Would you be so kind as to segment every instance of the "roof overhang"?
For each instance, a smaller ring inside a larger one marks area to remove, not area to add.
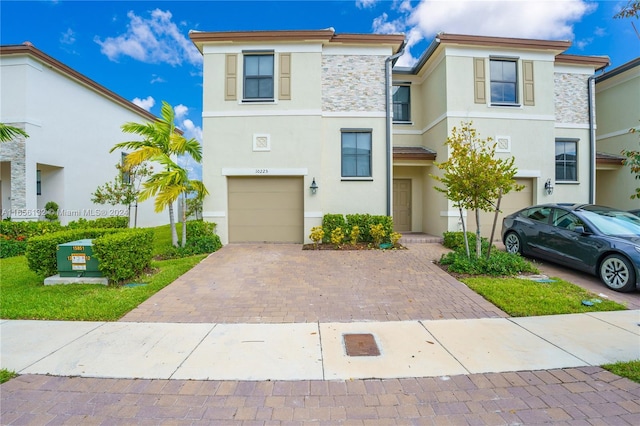
[[[601,152],[596,152],[596,170],[615,170],[619,169],[624,166],[624,162],[627,158],[623,156],[618,154],[612,154]]]
[[[393,147],[393,161],[394,165],[423,166],[432,165],[436,158],[436,152],[423,147]]]

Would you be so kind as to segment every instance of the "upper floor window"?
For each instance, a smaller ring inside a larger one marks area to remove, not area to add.
[[[244,54],[244,93],[243,95],[245,100],[274,100],[274,54]]]
[[[410,113],[410,86],[406,85],[394,85],[392,91],[393,89],[393,120],[396,122],[408,122],[411,120]]]
[[[517,87],[517,61],[508,59],[490,59],[490,82],[491,104],[518,104]]]
[[[342,130],[341,150],[342,164],[342,177],[371,177],[372,135],[370,130],[358,130],[348,131]]]
[[[577,141],[569,140],[557,140],[555,143],[555,157],[556,175],[555,177],[556,181],[570,181],[574,182],[577,181]]]

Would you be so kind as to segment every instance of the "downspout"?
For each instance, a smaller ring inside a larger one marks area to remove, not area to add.
[[[392,115],[391,88],[391,68],[390,64],[403,54],[406,43],[403,42],[398,52],[395,54],[386,58],[385,63],[385,96],[386,118],[386,158],[387,162],[386,179],[386,215],[391,217],[391,176],[393,164],[392,161],[392,145],[391,141],[392,127]]]
[[[589,204],[595,204],[595,185],[596,163],[596,133],[595,100],[594,89],[596,76],[594,74],[588,78],[587,86],[588,84],[588,104],[589,126],[590,157],[589,186]]]

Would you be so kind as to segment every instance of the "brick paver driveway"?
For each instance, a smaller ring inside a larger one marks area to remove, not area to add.
[[[505,317],[504,313],[433,264],[445,250],[440,244],[411,244],[408,250],[386,251],[371,250],[359,251],[318,251],[302,250],[302,245],[288,244],[232,244],[224,247],[125,316],[122,321],[145,322],[266,323],[376,321],[418,320]]]

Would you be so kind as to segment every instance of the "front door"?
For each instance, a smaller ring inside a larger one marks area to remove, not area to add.
[[[411,232],[411,179],[393,179],[393,213],[394,227],[396,232]]]

